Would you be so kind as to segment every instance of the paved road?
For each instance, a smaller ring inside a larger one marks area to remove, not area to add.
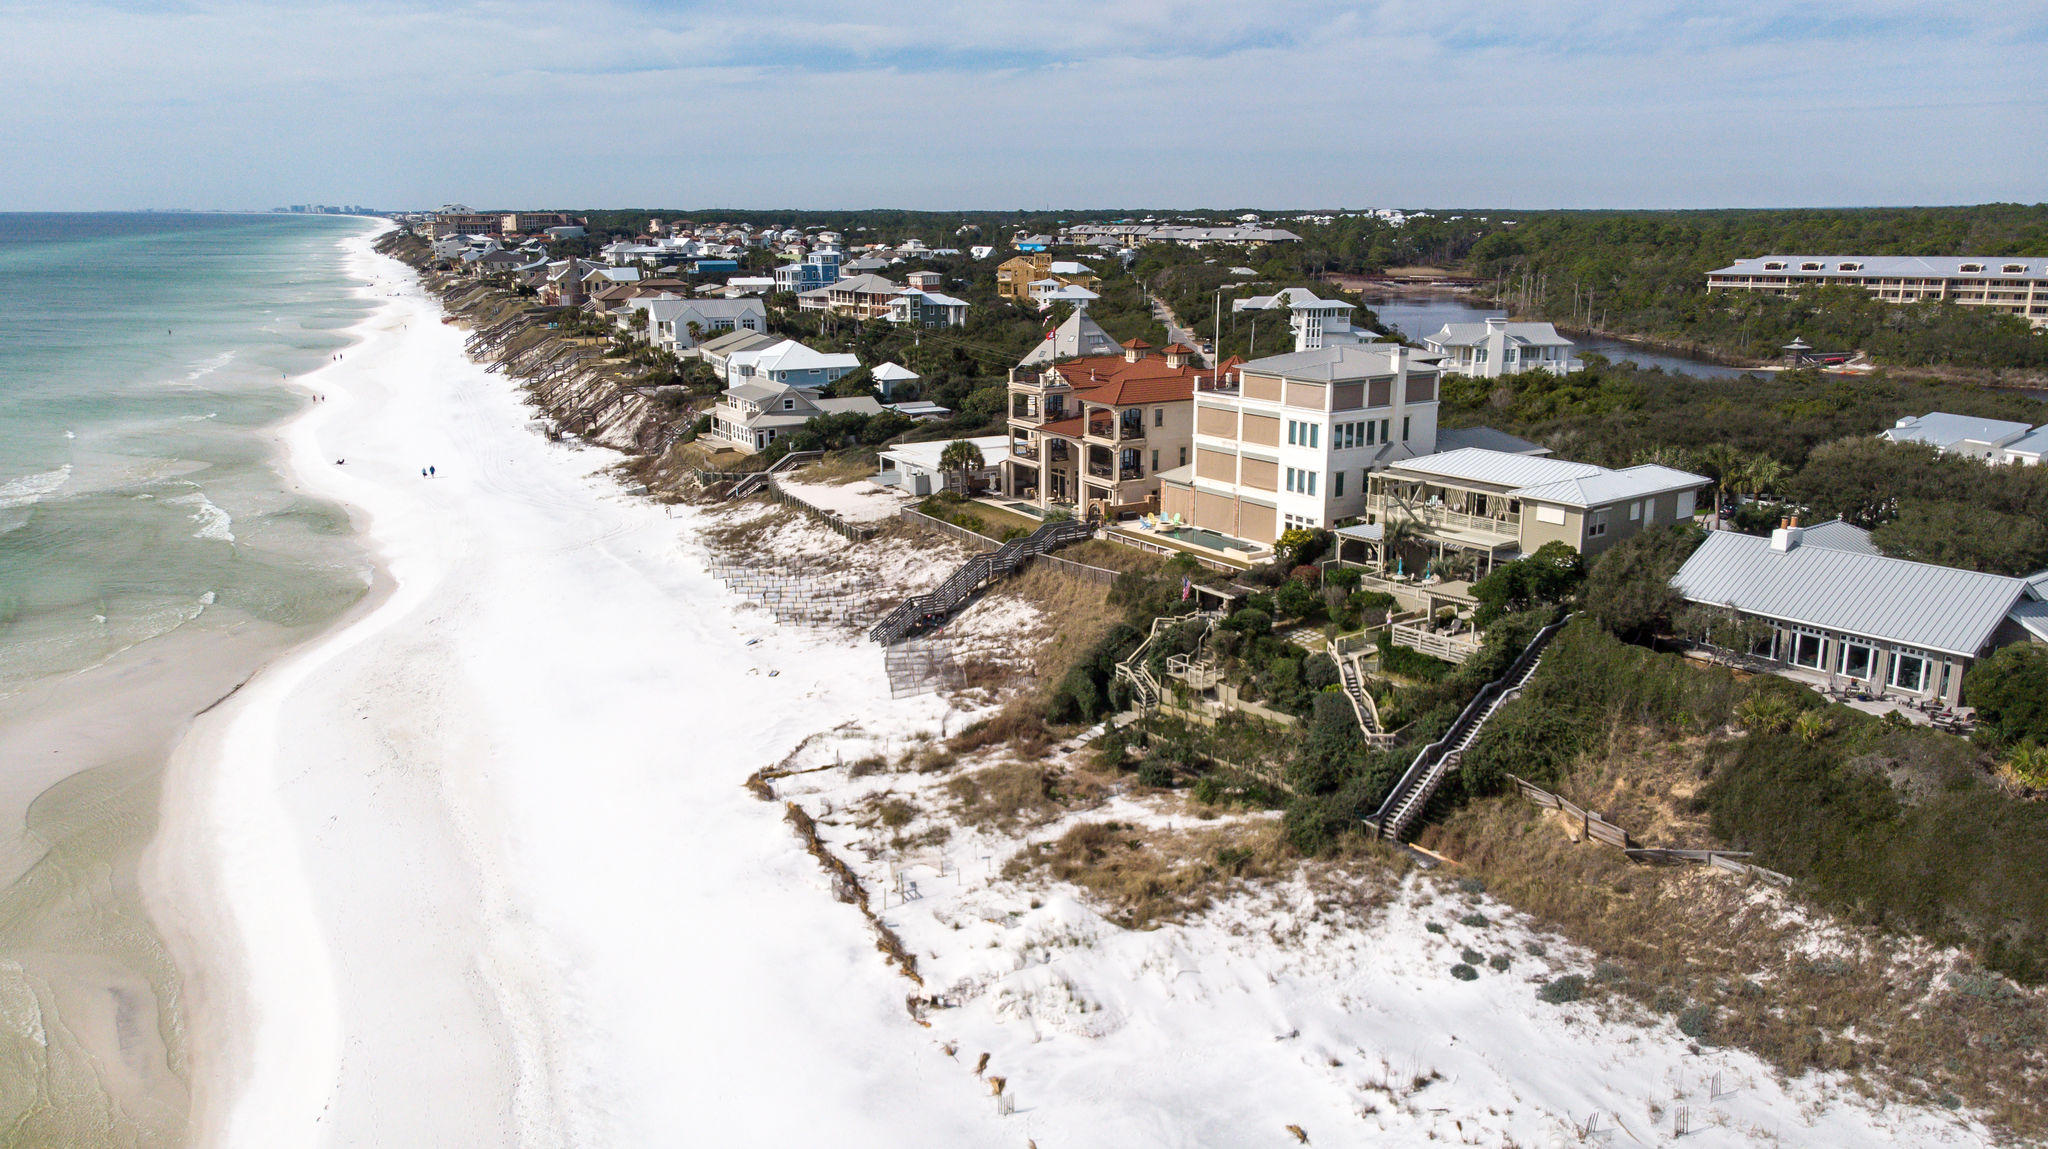
[[[1153,314],[1166,326],[1169,341],[1182,343],[1196,350],[1198,359],[1204,366],[1214,366],[1214,356],[1201,354],[1204,341],[1197,333],[1181,325],[1179,318],[1165,303],[1154,298],[1152,305]]]

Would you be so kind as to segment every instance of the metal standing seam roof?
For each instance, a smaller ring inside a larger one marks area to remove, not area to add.
[[[1801,546],[1816,546],[1877,556],[1882,553],[1871,541],[1869,531],[1837,519],[1804,528]]]
[[[1763,275],[1830,278],[1979,278],[1988,279],[2017,278],[2048,279],[2048,259],[2002,256],[1934,256],[1768,255],[1738,260],[1731,265],[1711,271],[1710,275]],[[1978,266],[1978,271],[1962,271],[1964,264]],[[1804,269],[1807,263],[1818,264],[1818,269]],[[2005,271],[2006,266],[2018,266],[2018,271]],[[1766,268],[1766,264],[1780,264],[1784,266]]]
[[[1580,507],[1598,507],[1624,500],[1644,498],[1666,492],[1696,488],[1712,482],[1706,477],[1655,464],[1646,464],[1619,470],[1604,470],[1595,475],[1520,488],[1508,493],[1526,500],[1557,503]]]
[[[1673,583],[1685,599],[1784,622],[1796,623],[1963,657],[1974,658],[2029,590],[2025,580],[1819,546],[1799,545],[1788,551],[1774,551],[1768,538],[1722,531],[1711,533],[1679,571]]]
[[[1558,334],[1551,322],[1512,322],[1496,329],[1482,322],[1478,323],[1447,323],[1427,340],[1440,346],[1467,346],[1482,343],[1493,330],[1500,330],[1513,342],[1524,345],[1557,346],[1573,346],[1572,341]]]
[[[1448,479],[1478,482],[1510,488],[1516,488],[1561,482],[1600,474],[1604,469],[1595,465],[1474,447],[1463,448],[1405,460],[1393,465],[1393,469],[1403,472]]]

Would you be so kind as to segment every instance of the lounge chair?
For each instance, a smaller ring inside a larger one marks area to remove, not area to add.
[[[1171,526],[1175,529],[1180,529],[1185,525],[1180,513],[1176,512],[1171,516]]]
[[[1140,514],[1137,521],[1139,528],[1148,531],[1153,531],[1157,529],[1157,525],[1151,515],[1147,514]]]

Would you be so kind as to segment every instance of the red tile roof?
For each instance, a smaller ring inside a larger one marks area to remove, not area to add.
[[[1126,349],[1150,349],[1152,345],[1138,338],[1134,338],[1120,345]]]
[[[1070,419],[1042,424],[1038,430],[1043,434],[1048,434],[1071,438],[1081,438],[1085,430],[1085,418],[1078,416]]]
[[[1117,356],[1096,356],[1065,361],[1051,367],[1076,391],[1076,397],[1085,401],[1109,405],[1125,405],[1168,402],[1191,399],[1197,376],[1207,374],[1190,365],[1169,366],[1162,359],[1148,358],[1132,362]]]

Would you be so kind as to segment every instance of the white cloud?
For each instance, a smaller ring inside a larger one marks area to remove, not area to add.
[[[1706,7],[1692,3],[1281,0],[1261,5],[1202,0],[883,6],[770,0],[749,4],[488,2],[443,10],[387,0],[365,4],[210,3],[53,8],[1,3],[0,88],[11,106],[0,126],[0,208],[200,205],[349,200],[395,206],[438,202],[740,206],[974,206],[1430,203],[1541,206],[1914,202],[2040,197],[2048,100],[2014,77],[2041,59],[2048,21],[2033,3],[1985,4],[1954,13],[1891,0]]]

